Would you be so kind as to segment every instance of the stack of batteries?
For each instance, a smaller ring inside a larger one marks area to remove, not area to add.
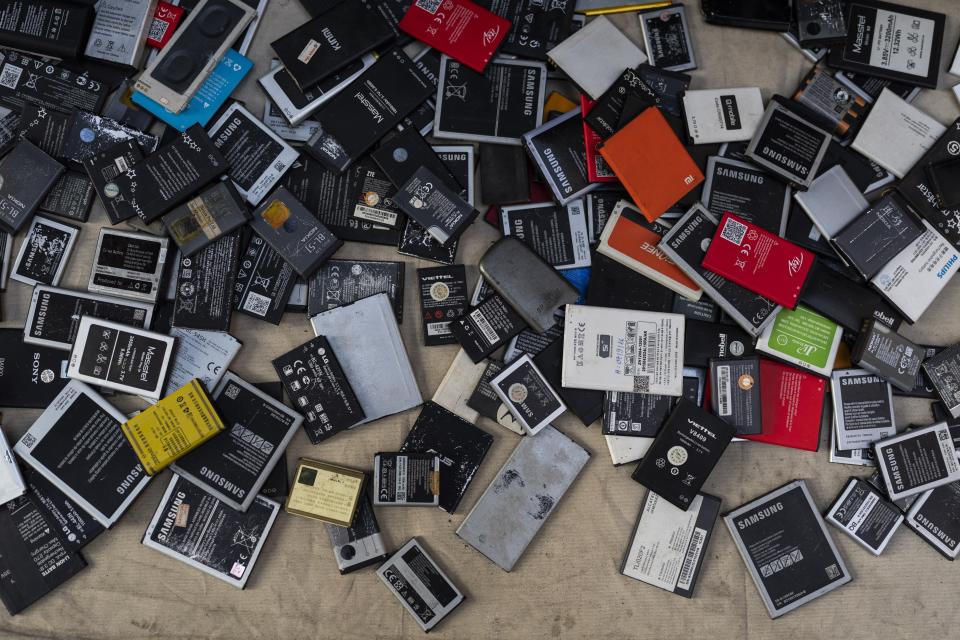
[[[648,489],[622,563],[622,575],[692,598],[720,512],[772,618],[852,581],[827,522],[879,556],[903,523],[950,560],[960,554],[960,346],[916,344],[898,332],[924,315],[960,268],[960,118],[947,127],[911,103],[921,90],[938,87],[946,16],[881,0],[700,0],[702,19],[716,25],[777,31],[813,65],[792,91],[764,100],[761,87],[697,88],[692,8],[668,2],[485,0],[301,0],[310,18],[269,44],[276,59],[257,81],[267,100],[259,116],[231,97],[254,67],[248,53],[269,0],[99,0],[0,0],[0,290],[30,300],[22,329],[0,329],[0,407],[42,409],[17,439],[0,439],[0,599],[14,615],[85,568],[82,548],[117,522],[153,478],[169,468],[165,491],[141,543],[242,589],[280,512],[322,521],[341,574],[377,564],[377,575],[425,631],[435,626],[465,598],[417,537],[396,549],[383,536],[375,513],[385,507],[434,507],[458,516],[457,537],[507,572],[513,569],[591,456],[556,420],[568,412],[586,427],[599,421],[613,465],[633,464],[631,478]],[[872,475],[851,477],[824,512],[800,479],[728,511],[703,487],[727,448],[755,442],[818,452],[826,429],[830,462],[868,467]],[[307,447],[411,409],[417,411],[405,440],[392,451],[369,451],[370,468],[358,469],[306,456],[287,467],[287,449],[296,437]],[[244,344],[229,332],[235,311],[279,334],[312,329],[316,337],[271,358],[271,381],[255,385],[229,370]],[[428,400],[407,351],[447,345],[454,359]],[[512,452],[462,518],[462,500],[496,438],[512,441]],[[419,345],[403,343],[406,264],[416,264]],[[894,396],[933,399],[930,426],[898,425]],[[476,262],[480,278],[456,256],[464,236],[499,235]],[[89,275],[71,262],[81,233],[97,237]],[[608,13],[630,14],[643,48],[610,19]],[[380,259],[350,257],[357,243],[379,245]],[[123,395],[137,396],[139,410],[125,415]],[[86,290],[60,287],[65,276]],[[960,76],[960,52],[949,71]]]

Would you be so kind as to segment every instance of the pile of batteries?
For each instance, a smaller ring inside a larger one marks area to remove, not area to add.
[[[341,574],[377,564],[377,574],[425,631],[436,625],[465,599],[417,537],[392,547],[377,525],[377,508],[434,507],[457,516],[457,537],[507,572],[513,569],[591,457],[570,419],[599,426],[614,465],[633,464],[632,479],[647,489],[620,573],[691,598],[720,514],[772,618],[852,581],[827,522],[879,556],[903,523],[950,560],[960,554],[960,346],[916,344],[898,332],[926,313],[960,268],[960,118],[948,127],[911,103],[922,90],[936,90],[941,70],[960,76],[960,54],[944,54],[945,14],[877,0],[701,0],[699,5],[610,0],[300,0],[309,18],[269,44],[275,58],[256,80],[266,100],[259,117],[233,96],[255,66],[247,56],[262,17],[304,17],[300,8],[262,0],[0,0],[0,290],[28,311],[0,331],[0,407],[11,408],[0,451],[0,600],[15,615],[86,567],[82,548],[117,523],[153,478],[167,470],[166,489],[143,535],[142,544],[242,589],[280,512],[323,521]],[[703,488],[728,446],[774,445],[817,452],[827,435],[830,462],[869,467],[870,476],[852,477],[823,512],[800,479],[730,510]],[[764,100],[760,87],[700,88],[691,22],[699,29],[764,29],[783,33],[783,54],[811,61],[793,91]],[[402,446],[369,453],[372,471],[303,456],[287,467],[287,448],[296,437],[308,448],[406,410],[416,413]],[[312,330],[316,337],[272,358],[271,379],[254,385],[230,370],[246,336],[230,334],[235,312],[268,333]],[[448,349],[450,368],[428,400],[407,353]],[[512,452],[463,516],[463,499],[495,439],[513,440]],[[896,424],[894,395],[932,399],[930,426]],[[496,237],[474,265],[457,261],[464,235]],[[407,264],[415,269],[415,331],[403,333]],[[97,237],[88,274],[74,250],[81,233]]]

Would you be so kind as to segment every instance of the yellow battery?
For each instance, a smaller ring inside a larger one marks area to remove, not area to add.
[[[668,7],[672,5],[672,0],[635,3],[631,3],[620,5],[610,5],[593,8],[577,10],[576,12],[589,16],[617,14],[618,13],[636,12]]]
[[[289,513],[322,521],[344,527],[351,525],[361,498],[365,478],[365,474],[361,471],[338,466],[305,458],[300,458],[284,509]]]
[[[176,460],[225,429],[225,425],[217,414],[205,390],[199,380],[193,379],[182,387],[126,422],[122,426],[122,430],[148,474],[154,475]]]

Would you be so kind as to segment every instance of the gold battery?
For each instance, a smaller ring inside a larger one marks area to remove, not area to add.
[[[225,429],[225,425],[217,414],[205,390],[198,379],[193,379],[182,387],[124,423],[121,428],[149,476],[154,475],[182,456]]]
[[[288,513],[318,520],[343,527],[350,527],[361,498],[365,477],[364,472],[301,457],[294,475],[294,480],[285,504],[285,509]]]

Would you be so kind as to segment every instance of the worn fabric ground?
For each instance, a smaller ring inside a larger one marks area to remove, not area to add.
[[[629,478],[632,466],[613,468],[598,425],[586,428],[567,414],[556,425],[592,452],[592,459],[515,568],[507,574],[460,541],[453,533],[518,441],[516,435],[482,418],[480,423],[496,440],[455,516],[431,509],[381,509],[377,515],[392,547],[417,535],[469,599],[431,634],[439,638],[663,638],[857,638],[945,637],[955,625],[960,572],[913,533],[902,528],[881,558],[874,557],[842,534],[833,534],[855,578],[851,584],[776,621],[771,621],[724,526],[718,523],[694,598],[687,600],[620,576],[619,567],[645,490]],[[51,595],[15,618],[0,613],[0,636],[80,638],[323,638],[420,637],[422,632],[370,569],[340,577],[322,523],[281,514],[244,592],[140,545],[140,538],[169,478],[167,471],[150,485],[119,525],[93,542],[85,551],[90,567]],[[695,88],[761,86],[765,97],[792,91],[811,63],[777,34],[708,26],[699,18],[697,1],[689,2],[699,69],[693,72]],[[819,507],[826,508],[850,474],[867,475],[864,469],[829,463],[826,443],[817,454],[752,443],[733,443],[704,488],[721,497],[726,511],[791,479],[804,477]],[[371,469],[374,452],[397,450],[418,413],[411,411],[353,430],[315,448],[298,432],[287,454],[291,464],[304,455],[349,466]],[[232,333],[245,343],[232,369],[252,382],[275,380],[269,360],[313,336],[305,315],[288,314],[279,328],[237,314]],[[456,353],[456,347],[422,348],[414,269],[431,264],[407,258],[403,336],[424,396],[430,398]],[[270,42],[304,21],[307,15],[296,0],[271,0],[250,53],[257,64],[237,95],[255,113],[262,114],[262,95],[254,79],[269,70]],[[929,345],[960,342],[960,283],[954,282],[917,325],[901,330],[910,338]],[[98,202],[71,260],[63,287],[85,288],[98,228],[108,221]],[[916,103],[947,125],[958,116],[958,104],[948,88],[960,79],[942,73],[939,91],[924,90]],[[458,259],[467,265],[471,286],[477,277],[476,261],[499,234],[480,220],[465,234]],[[31,289],[13,281],[4,297],[4,327],[22,327]],[[949,14],[944,59],[957,43],[960,14],[956,0],[908,1]],[[929,424],[928,401],[895,399],[899,424]],[[391,248],[347,243],[337,257],[397,259]],[[4,411],[4,426],[12,440],[20,436],[39,411]],[[613,20],[639,42],[636,15],[615,16]]]

